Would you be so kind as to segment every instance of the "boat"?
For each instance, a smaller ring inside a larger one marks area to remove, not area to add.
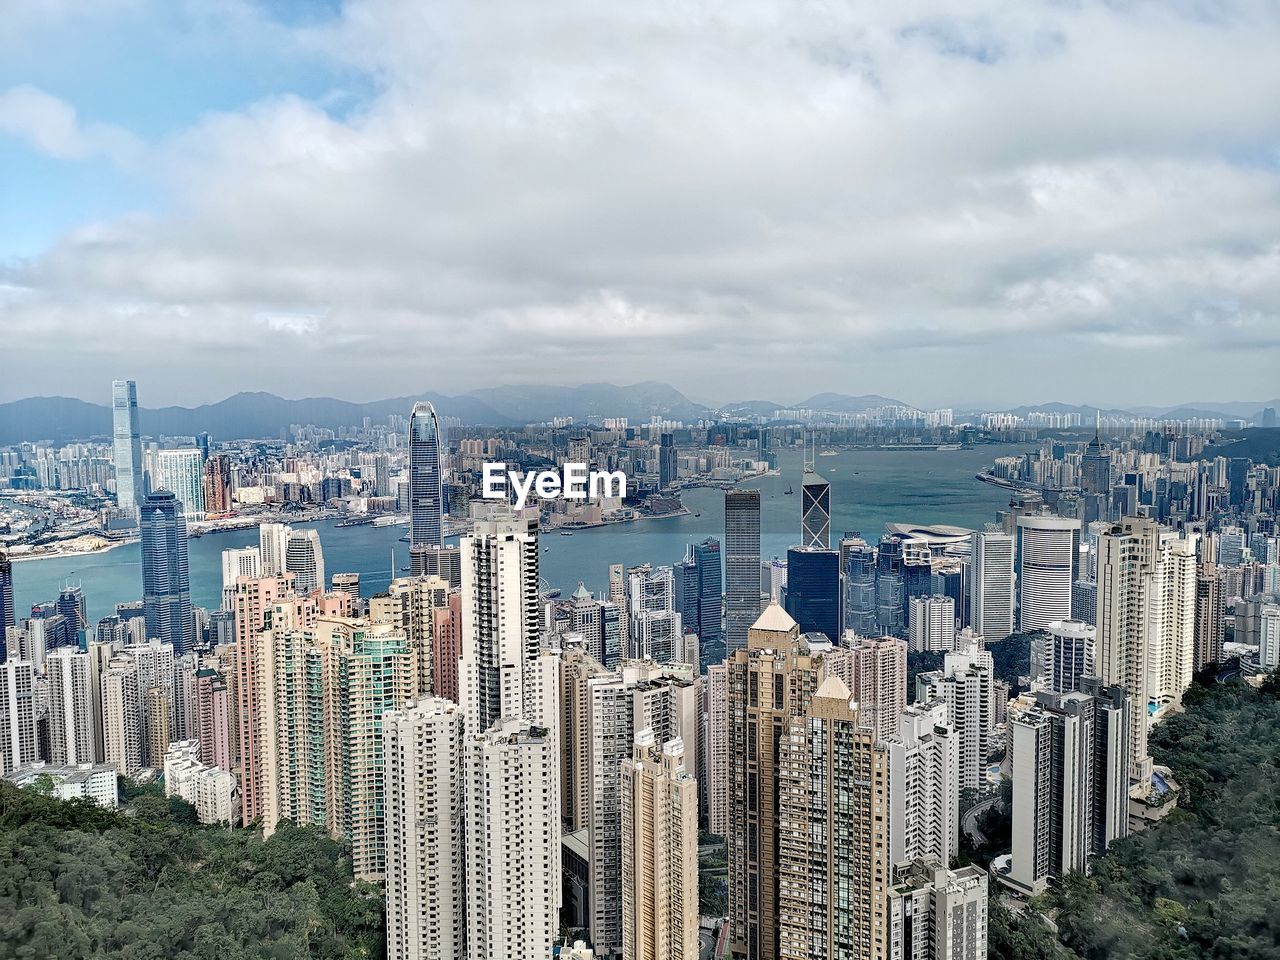
[[[698,512],[694,514],[694,517],[697,518],[701,517],[701,514],[702,513]]]
[[[560,533],[561,536],[572,536],[574,531],[567,530],[561,530]]]
[[[794,492],[790,484],[784,492],[785,495],[792,495]]]

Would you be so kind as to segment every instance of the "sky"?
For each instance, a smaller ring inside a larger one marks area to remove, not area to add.
[[[1280,6],[1271,0],[904,0],[889,3],[666,0],[603,4],[595,0],[329,0],[0,0],[0,400],[64,394],[107,402],[111,378],[135,377],[144,405],[199,404],[245,389],[359,400],[505,384],[667,381],[697,400],[797,400],[820,391],[888,394],[922,406],[1003,405],[1054,400],[1111,406],[1273,398],[1280,389]]]

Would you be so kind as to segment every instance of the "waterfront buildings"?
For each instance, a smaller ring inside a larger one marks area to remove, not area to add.
[[[174,494],[166,490],[159,490],[146,497],[141,510],[143,597],[147,636],[171,644],[178,655],[186,653],[194,642],[194,623],[191,603],[186,519]]]
[[[155,456],[156,474],[152,489],[171,491],[180,504],[183,515],[188,523],[202,521],[205,517],[203,460],[200,449],[190,448],[164,449],[157,451]]]
[[[133,380],[112,381],[113,438],[113,458],[117,506],[124,513],[135,518],[146,494],[144,482],[136,384]]]
[[[720,662],[725,656],[723,625],[723,585],[722,556],[720,540],[708,538],[689,547],[685,559],[674,566],[675,607],[681,618],[683,629],[697,634],[704,661],[709,663]]]
[[[289,530],[287,537],[285,557],[285,572],[294,574],[294,586],[299,594],[308,594],[314,591],[324,591],[326,587],[325,567],[322,546],[318,531],[314,529]]]

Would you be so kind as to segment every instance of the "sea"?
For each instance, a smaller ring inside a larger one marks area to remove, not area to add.
[[[846,450],[815,458],[816,471],[831,483],[833,546],[844,532],[857,532],[870,541],[878,540],[886,523],[950,524],[979,529],[1009,502],[1009,491],[974,479],[998,455],[1018,455],[1031,448],[1004,444],[956,450]],[[724,534],[724,491],[713,488],[694,488],[681,493],[688,515],[576,530],[570,537],[554,531],[543,534],[538,563],[544,586],[570,593],[581,580],[593,593],[607,590],[609,564],[670,564],[682,558],[689,544]],[[37,559],[13,563],[15,606],[19,619],[36,603],[53,600],[65,584],[79,585],[84,590],[90,624],[114,612],[115,604],[141,599],[140,545],[131,543],[98,554]],[[335,520],[309,524],[320,531],[327,574],[357,571],[365,597],[379,592],[408,564],[407,526],[336,526]],[[762,557],[782,557],[799,539],[802,466],[800,451],[779,452],[779,473],[746,480],[740,486],[762,492]],[[213,611],[220,605],[222,550],[258,543],[256,528],[206,534],[188,541],[193,604]]]

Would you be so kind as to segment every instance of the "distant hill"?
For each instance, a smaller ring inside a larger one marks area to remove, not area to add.
[[[786,408],[787,404],[766,400],[750,400],[726,404],[718,408],[724,413],[731,416],[754,417],[772,417],[776,410]]]
[[[1219,456],[1228,457],[1246,457],[1257,463],[1266,463],[1273,466],[1280,464],[1280,428],[1252,428],[1239,431],[1230,431],[1225,434],[1223,443],[1207,445],[1196,459],[1211,460]]]
[[[625,417],[634,421],[645,420],[652,416],[688,421],[708,416],[712,411],[708,407],[694,402],[670,385],[653,380],[627,386],[595,382],[574,387],[530,385],[483,388],[472,391],[467,396],[480,400],[499,413],[519,423],[548,421],[557,416],[570,416],[579,421],[609,417]]]
[[[912,406],[899,400],[877,395],[868,395],[854,396],[837,393],[828,392],[815,395],[799,403],[788,405],[789,408],[801,408],[828,412],[857,414],[873,408],[896,405],[903,406]]]
[[[330,398],[285,399],[270,393],[239,393],[221,401],[192,408],[174,406],[140,410],[140,425],[144,436],[192,436],[205,431],[219,439],[276,438],[292,424],[309,424],[332,429],[359,425],[365,417],[383,423],[392,414],[408,415],[415,401],[430,400],[442,417],[454,417],[467,425],[516,426],[568,415],[580,421],[605,417],[626,417],[638,422],[655,415],[687,421],[710,415],[710,408],[695,403],[665,383],[647,382],[633,385],[589,384],[576,387],[511,386],[483,389],[455,396],[430,393],[359,403]],[[110,437],[112,426],[110,406],[66,397],[38,397],[0,404],[0,446],[26,441],[68,442]]]
[[[452,397],[429,393],[414,397],[402,397],[360,404],[329,398],[285,399],[269,393],[240,393],[221,401],[193,408],[175,406],[140,410],[141,431],[148,436],[192,436],[205,431],[220,439],[266,438],[277,437],[292,424],[309,424],[334,429],[359,425],[365,417],[384,422],[391,413],[408,414],[416,400],[432,401],[441,416],[457,417],[465,423],[504,426],[522,423],[498,413],[482,401],[470,396]],[[63,397],[40,397],[0,404],[0,446],[26,441],[68,442],[109,437],[112,429],[111,407]]]

